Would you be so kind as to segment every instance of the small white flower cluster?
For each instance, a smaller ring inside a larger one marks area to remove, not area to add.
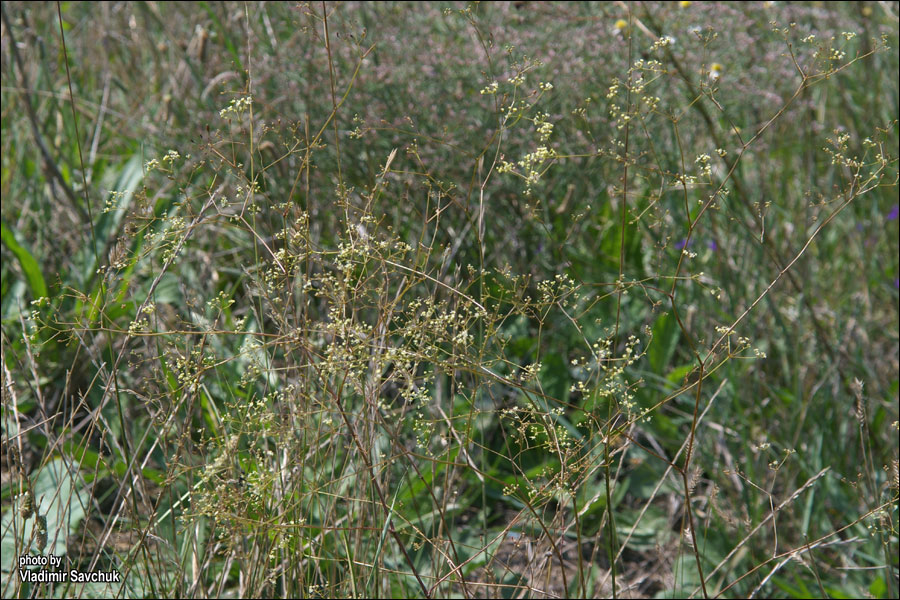
[[[709,154],[704,153],[697,156],[695,160],[695,163],[700,165],[700,176],[707,179],[711,178],[711,166],[710,162],[711,158]]]
[[[555,125],[548,120],[550,116],[546,113],[538,113],[535,117],[533,121],[539,134],[541,142],[547,142],[552,134]]]
[[[499,86],[498,82],[493,81],[480,91],[480,94],[485,95],[493,95],[497,93]]]
[[[729,338],[728,345],[728,352],[735,355],[751,348],[752,341],[748,336],[737,336],[736,344],[733,348],[730,339],[736,332],[732,327],[724,326],[718,326],[714,329],[719,335]],[[763,359],[767,357],[766,353],[757,348],[752,348],[753,353],[753,357]],[[738,358],[747,358],[745,355]]]
[[[850,134],[840,129],[835,129],[833,132],[835,137],[827,139],[832,147],[823,147],[823,151],[831,156],[831,163],[834,165],[840,165],[854,169],[859,169],[863,166],[863,162],[856,156],[851,157],[847,155],[849,148]]]
[[[522,100],[517,103],[512,101],[506,109],[504,120],[508,121],[512,120],[518,116],[524,114],[527,110],[531,108],[531,104]]]
[[[121,200],[125,195],[126,193],[114,190],[109,190],[109,195],[106,201],[104,206],[103,213],[108,213],[114,210],[116,210]],[[149,161],[147,164],[149,165]]]
[[[149,322],[145,319],[138,319],[130,323],[128,333],[129,337],[133,337],[145,332],[149,331]]]
[[[641,419],[649,419],[647,410],[638,410],[633,391],[642,381],[629,383],[625,376],[625,370],[644,355],[644,351],[639,351],[640,340],[634,335],[630,335],[621,356],[617,357],[613,356],[612,337],[602,338],[591,346],[592,360],[572,359],[571,364],[574,370],[573,374],[577,379],[570,387],[570,393],[579,393],[583,395],[594,395],[599,399],[614,399],[630,418]]]
[[[576,285],[573,279],[567,274],[558,274],[552,279],[542,281],[537,284],[538,291],[541,293],[541,302],[547,304],[558,302],[570,294],[576,289]]]
[[[240,116],[244,111],[249,110],[252,105],[252,97],[248,96],[243,96],[243,97],[232,99],[227,107],[220,110],[219,114],[221,118],[226,119],[233,116],[236,117]]]
[[[518,163],[519,166],[532,172],[535,172],[533,170],[534,166],[539,165],[548,160],[555,158],[556,154],[555,150],[546,146],[539,146],[534,152],[526,154]]]
[[[522,367],[519,377],[519,382],[524,383],[531,382],[536,380],[543,366],[541,362],[535,362]]]
[[[231,306],[236,301],[232,298],[229,298],[224,290],[223,290],[214,298],[208,301],[207,305],[210,310],[225,310]]]
[[[649,51],[654,51],[671,46],[675,45],[676,40],[674,37],[667,35],[663,35],[654,42]]]
[[[613,78],[612,82],[607,91],[606,98],[611,100],[618,94],[620,81],[619,83],[618,78]]]

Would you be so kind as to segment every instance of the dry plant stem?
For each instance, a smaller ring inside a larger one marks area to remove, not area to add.
[[[563,584],[568,591],[567,579],[562,552],[556,543],[547,525],[541,517],[536,507],[525,496],[520,499],[528,510],[536,520],[551,547],[550,552],[555,555],[560,565]],[[481,550],[461,563],[439,579],[431,587],[432,593],[442,582],[446,580],[468,563],[484,552],[498,539],[508,532],[518,520],[518,514],[504,530],[502,535],[490,542],[484,544]],[[508,385],[522,389],[520,384],[497,375],[482,366],[481,370],[500,381]],[[488,474],[475,470],[479,477],[489,476],[495,483],[504,483],[500,480],[495,479]],[[550,399],[544,395],[543,399]]]
[[[154,292],[165,274],[174,262],[183,246],[194,230],[202,220],[204,214],[215,201],[216,193],[212,193],[173,250],[172,255],[168,258],[151,284],[145,298],[135,314],[143,314],[144,309],[154,296]],[[111,388],[115,380],[115,376],[110,376],[105,385],[101,399],[97,407],[82,419],[82,424],[89,423],[93,424],[103,408],[109,400]],[[128,346],[126,342],[117,356],[111,370],[113,374],[117,372],[119,364],[128,351]],[[128,479],[131,475],[137,457],[132,457],[127,462],[126,469],[122,479]],[[122,574],[122,590],[127,582],[127,576],[135,562],[127,564]],[[143,541],[149,533],[151,524],[148,523],[147,527],[143,529],[140,546],[146,551]],[[91,562],[92,568],[100,558],[102,546],[98,546]],[[116,501],[123,491],[120,487]],[[135,480],[140,482],[140,477]],[[162,502],[161,496],[158,502]]]
[[[723,158],[728,168],[727,172],[713,197],[717,196],[727,181],[732,180],[739,199],[751,215],[755,214],[741,180],[737,177],[735,172],[746,150],[773,125],[815,80],[801,69],[794,58],[794,63],[801,77],[801,81],[794,93],[776,113],[746,142],[742,141],[742,147],[736,159]],[[815,311],[807,294],[799,294],[806,306],[816,332],[819,343],[823,345],[832,361],[837,365],[837,352],[825,333],[825,329]],[[711,136],[718,147],[723,146],[711,116],[702,102],[692,102],[691,106],[699,112]],[[693,98],[698,98],[702,95],[697,91],[681,64],[670,48],[666,47],[666,53]],[[763,222],[759,220],[760,240],[770,258],[780,270],[783,263],[770,236],[766,236]],[[690,222],[686,240],[690,240],[696,224],[713,203],[711,199],[704,204],[695,220]],[[802,286],[792,271],[786,271],[786,276],[796,291],[802,292]],[[639,27],[651,40],[658,40],[657,36],[638,20]],[[646,10],[646,18],[655,29],[660,30],[650,12]],[[851,63],[869,56],[875,51],[871,50],[855,59]],[[679,259],[676,275],[680,271],[683,260],[683,254]],[[843,377],[846,389],[850,390],[848,378]],[[722,109],[710,93],[710,98],[721,111]]]
[[[622,181],[622,195],[620,211],[620,232],[618,278],[616,283],[617,291],[615,326],[613,337],[613,348],[617,348],[621,316],[622,297],[625,290],[623,286],[625,257],[626,231],[626,226],[628,207],[628,192],[630,125],[629,120],[624,126],[624,143]],[[606,501],[608,548],[612,586],[612,594],[614,599],[618,597],[616,575],[616,533],[610,482],[611,444],[611,435],[606,435],[605,440],[605,460],[606,464],[604,472]],[[634,51],[633,42],[633,36],[629,32],[628,37],[628,65],[632,64]],[[626,87],[626,111],[631,111],[631,92],[630,85]],[[626,8],[629,22],[633,23],[634,18],[630,2]],[[607,417],[607,423],[612,422],[612,404],[610,402]]]
[[[479,551],[473,553],[473,555],[464,561],[454,569],[445,574],[436,580],[431,589],[433,592],[442,583],[451,577],[460,569],[477,558],[484,553],[494,544],[506,536],[519,520],[518,513],[503,530],[488,543],[482,547]]]
[[[739,156],[733,160],[726,159],[729,169],[720,186],[720,190],[728,180],[734,181],[738,196],[749,211],[749,203],[740,181],[735,177],[735,171],[746,149],[766,131],[778,119],[809,85],[810,78],[798,68],[803,79],[795,92],[785,103],[754,135],[751,139],[743,143]],[[772,288],[785,274],[797,290],[802,289],[790,269],[822,229],[851,201],[863,192],[851,193],[850,197],[830,215],[811,236],[797,255],[785,266],[781,268],[778,275],[756,300],[735,322],[730,329],[734,328]],[[696,531],[693,525],[687,477],[689,470],[689,463],[694,440],[695,426],[692,425],[687,455],[682,475],[685,485],[690,532],[694,538],[694,549],[704,595],[707,596],[696,541]],[[701,375],[698,382],[695,399],[694,422],[698,412],[705,363],[727,336],[727,334],[720,337],[712,347],[704,360],[700,362]],[[677,71],[695,97],[699,97],[690,80],[670,49],[666,48],[667,57],[673,62]],[[691,104],[699,111],[711,134],[718,144],[718,136],[710,116],[703,105],[697,101]],[[804,293],[803,300],[807,305],[819,338],[826,339],[822,334],[823,329],[809,303],[809,298]],[[691,238],[696,224],[704,213],[712,204],[712,200],[708,200],[695,220],[689,221],[687,240]],[[765,244],[766,251],[776,263],[780,263],[770,238],[761,233],[761,239]],[[679,259],[672,291],[674,293],[678,273],[684,260],[683,252]],[[833,361],[836,359],[833,347],[826,341],[825,346]],[[641,23],[640,29],[652,39],[658,38]],[[648,22],[658,29],[648,10],[647,15]],[[686,333],[679,317],[679,325],[690,341],[690,336]]]
[[[686,502],[687,528],[692,538],[692,546],[704,596],[708,598],[697,542],[697,532],[694,524],[690,486],[688,479],[690,468],[690,462],[695,441],[696,428],[706,361],[711,357],[715,348],[725,335],[713,347],[705,359],[701,359],[694,349],[700,370],[695,395],[695,403],[684,466],[681,470]],[[739,181],[732,177],[741,157],[748,146],[760,136],[788,107],[804,88],[805,79],[794,95],[742,149],[740,156],[731,163],[729,171],[720,187],[730,179],[734,179],[736,188],[742,193]],[[678,280],[678,274],[683,264],[685,255],[681,252],[670,292],[674,313],[680,328],[693,347],[693,341],[684,326],[674,304],[674,297]],[[690,240],[697,222],[712,203],[712,198],[705,205],[695,220],[691,220],[688,212],[689,227],[686,240]],[[698,103],[692,103],[697,106],[715,139],[717,139],[711,120],[704,107]],[[693,92],[692,86],[670,50],[666,54],[674,63],[677,70]],[[687,186],[682,179],[685,201],[685,208],[687,212]],[[684,172],[684,153],[682,148],[681,152],[682,172]],[[676,135],[681,150],[681,136]],[[789,264],[778,277],[782,275],[790,266]],[[747,204],[744,194],[739,194]],[[677,121],[675,125],[677,133]]]
[[[330,90],[333,109],[333,113],[337,114],[338,106],[335,90],[335,74],[330,42],[330,38],[328,24],[328,13],[326,5],[323,0],[321,4],[323,13],[322,18],[323,24],[325,45],[328,58]],[[345,191],[341,165],[340,137],[336,120],[332,120],[337,158],[336,163],[338,181],[341,192]],[[349,226],[349,215],[345,212],[348,224]]]
[[[374,413],[378,418],[385,430],[388,431],[388,436],[392,444],[396,447],[399,454],[408,459],[410,465],[414,470],[421,481],[426,484],[425,488],[436,507],[442,505],[434,494],[434,490],[427,484],[427,480],[421,471],[408,450],[402,446],[399,441],[401,438],[398,432],[392,430],[388,421],[382,417],[376,406],[377,402],[373,400],[369,402],[373,407]],[[443,510],[438,509],[438,515],[440,519],[442,527],[448,531],[451,552],[453,553],[453,559],[442,553],[454,571],[458,570],[457,567],[461,562],[455,543],[453,541],[452,535]],[[461,584],[465,597],[470,597],[466,580],[462,571],[458,571],[461,580]],[[483,482],[483,477],[476,469],[475,471]],[[436,586],[432,586],[430,593],[434,592]],[[442,414],[446,417],[445,413],[440,409]],[[455,433],[451,424],[450,429]],[[467,458],[469,453],[465,453]]]
[[[685,440],[680,449],[673,458],[671,462],[667,461],[668,465],[665,472],[660,478],[646,503],[644,505],[635,522],[622,543],[622,545],[616,558],[620,558],[630,540],[647,510],[648,510],[672,469],[679,470],[679,467],[675,464],[681,454],[688,446],[688,440]],[[710,399],[699,418],[697,423],[701,422],[713,405],[715,400],[728,381],[728,379],[724,379]]]
[[[63,54],[69,98],[82,177],[83,194],[91,233],[91,246],[94,256],[95,264],[99,264],[99,259],[92,211],[88,194],[88,187],[79,131],[77,115],[75,108],[74,95],[69,66],[69,57],[65,39],[65,34],[60,3],[57,0],[56,4],[60,38]],[[133,441],[129,439],[131,433],[125,419],[121,401],[118,379],[118,364],[124,352],[118,358],[111,371],[111,375],[104,392],[104,398],[108,398],[108,393],[110,380],[114,389],[115,403],[124,439],[124,445],[117,448],[122,454],[128,467],[127,473],[132,467],[137,458],[136,454],[132,456]],[[137,494],[130,494],[136,484],[140,487],[144,486],[141,478],[136,478],[128,489],[134,514],[138,514]],[[101,279],[97,300],[105,299],[106,291],[105,280]],[[141,543],[140,548],[146,559],[150,561],[149,550],[145,545]],[[96,564],[102,546],[98,546],[92,561],[92,565]],[[113,355],[112,340],[106,339],[108,354]],[[100,310],[101,327],[103,319],[103,314]],[[151,588],[155,588],[155,583],[151,580]],[[102,413],[97,412],[101,419],[103,418]]]
[[[750,576],[760,569],[772,562],[785,557],[792,557],[804,551],[804,549],[810,549],[818,546],[830,538],[836,536],[861,522],[865,519],[891,506],[896,502],[896,498],[888,502],[878,506],[862,515],[853,521],[838,529],[823,536],[812,542],[808,542],[799,547],[782,553],[770,558],[755,566],[747,572],[739,577],[729,584],[719,592],[720,596],[746,578]],[[690,595],[693,597],[697,590]],[[734,551],[732,551],[729,556],[733,555]],[[827,468],[822,471],[827,471]]]
[[[202,220],[205,212],[214,204],[216,193],[213,193],[187,228],[185,233],[173,250],[171,255],[166,261],[149,287],[146,298],[137,309],[136,314],[143,314],[144,310],[151,300],[158,285],[177,257],[181,249],[192,233]],[[106,384],[100,404],[87,415],[77,427],[79,429],[94,420],[97,414],[105,405],[109,395],[111,380]],[[122,359],[127,352],[127,343],[118,354],[111,370],[115,373]]]
[[[97,255],[96,240],[92,210],[88,194],[85,165],[83,158],[80,133],[79,132],[77,114],[75,109],[74,96],[69,65],[69,58],[65,40],[64,30],[60,4],[58,0],[56,1],[59,24],[60,39],[62,46],[69,97],[80,167],[82,176],[82,189],[84,202],[87,214],[86,214],[91,234],[91,243],[95,261],[99,264],[99,259]],[[101,291],[101,297],[106,292]],[[103,285],[101,282],[101,290]]]
[[[695,402],[690,433],[685,454],[685,462],[681,472],[685,495],[685,512],[687,516],[689,530],[692,537],[692,547],[704,597],[709,598],[705,583],[705,578],[700,558],[700,551],[696,528],[694,522],[691,493],[691,486],[689,481],[690,465],[699,417],[702,384],[704,377],[704,370],[705,364],[701,362],[695,396]]]
[[[815,548],[821,548],[854,543],[859,541],[859,537],[854,537],[847,540],[839,540],[825,543],[819,542],[807,545],[790,553],[780,561],[776,565],[750,593],[747,598],[755,598],[757,594],[782,567],[791,561],[797,559],[804,553],[810,552]],[[827,593],[823,593],[823,597],[827,597]],[[820,588],[821,590],[821,583],[819,580]]]
[[[329,391],[337,406],[342,419],[357,448],[369,474],[370,481],[386,514],[390,515],[391,511],[384,494],[376,478],[376,474],[369,456],[362,442],[359,437],[355,427],[351,422],[341,400],[342,389]],[[400,549],[416,580],[425,598],[432,598],[431,591],[427,588],[406,549],[405,545],[391,522],[388,522],[388,529]]]
[[[8,17],[5,4],[0,9],[0,13],[7,32],[9,45],[22,82],[22,92],[24,96],[26,112],[34,139],[43,159],[46,169],[63,191],[69,202],[70,207],[75,211],[83,222],[92,223],[87,211],[80,205],[75,193],[65,180],[47,148],[38,125],[38,119],[32,103],[32,91],[18,49],[13,27]]]
[[[304,173],[306,174],[304,189],[307,202],[306,210],[310,212],[310,185],[311,149],[316,145],[326,129],[335,117],[340,108],[348,98],[361,69],[363,61],[376,46],[372,45],[363,52],[356,64],[354,72],[341,99],[332,109],[329,115],[315,136],[311,140],[309,125],[309,114],[305,115],[305,155],[292,184],[288,199],[293,200],[296,189]],[[302,141],[298,139],[291,148],[286,151],[282,156],[263,168],[263,172],[291,155],[300,147]],[[306,239],[307,245],[310,240]]]
[[[802,256],[822,230],[845,208],[855,199],[872,188],[868,188],[851,194],[849,198],[832,211],[821,223],[794,257],[778,274],[751,304],[732,324],[728,329],[733,330],[748,315]],[[722,343],[728,336],[727,331],[712,345],[703,362],[708,361]]]
[[[801,82],[795,92],[775,114],[746,142],[742,141],[741,153],[734,159],[724,158],[728,171],[716,193],[720,192],[727,181],[732,180],[739,199],[750,214],[755,214],[740,179],[736,177],[735,171],[748,147],[764,133],[797,100],[813,79],[802,71],[794,58],[794,63],[801,77]],[[833,363],[837,365],[837,353],[828,338],[807,294],[800,294],[811,318],[819,341],[825,348]],[[667,57],[672,62],[692,97],[699,99],[700,95],[671,49],[666,48]],[[709,132],[718,147],[722,145],[712,119],[704,105],[698,101],[690,103],[700,114]],[[760,220],[761,240],[767,253],[780,270],[783,264],[770,236],[766,236],[763,222]],[[703,206],[696,220],[690,221],[686,240],[691,240],[696,223],[712,204],[712,200],[708,200]],[[793,272],[785,269],[784,273],[796,291],[802,291],[802,287]],[[658,40],[657,36],[638,20],[639,27],[651,40]],[[647,19],[655,29],[659,29],[648,10]],[[871,50],[865,54],[856,58],[852,63],[873,54]],[[683,254],[679,259],[679,263],[676,272],[680,271],[683,260]],[[845,388],[850,389],[847,377],[843,377]],[[723,109],[710,94],[710,98],[721,111]],[[677,276],[673,283],[673,292],[676,280]]]
[[[4,399],[8,398],[12,411],[13,423],[4,424],[6,431],[18,430],[15,436],[15,445],[7,452],[8,468],[10,472],[16,473],[19,481],[19,493],[17,500],[22,501],[22,494],[27,490],[36,506],[40,509],[39,499],[35,497],[33,486],[23,464],[24,449],[22,443],[22,433],[19,429],[20,421],[18,409],[18,400],[11,373],[8,369],[6,359],[6,337],[4,333],[2,351],[0,355],[0,361],[3,367],[3,392]],[[15,549],[17,556],[25,553],[30,549],[19,545],[24,542],[23,537],[19,531],[20,519],[12,518],[12,525],[15,542]],[[11,597],[8,593],[8,586],[15,581],[15,595],[19,594],[22,583],[18,578],[10,578],[7,583],[7,587],[2,590],[4,596]],[[5,434],[3,442],[8,448],[11,441]]]
[[[800,494],[811,486],[829,471],[831,467],[825,467],[816,474],[807,480],[801,487],[796,490],[786,499],[777,506],[746,535],[722,560],[716,567],[711,570],[708,576],[711,577],[735,555],[769,520],[774,519],[777,513],[796,499]],[[834,532],[820,539],[822,540],[826,539],[838,532]],[[699,587],[692,592],[691,597],[699,591]]]

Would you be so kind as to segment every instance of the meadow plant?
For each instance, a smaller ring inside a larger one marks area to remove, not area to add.
[[[3,596],[530,597],[725,597],[837,595],[896,597],[898,568],[897,11],[890,3],[441,3],[425,6],[390,3],[3,5]],[[82,571],[117,570],[122,582],[35,584],[21,581],[12,559],[47,550]]]

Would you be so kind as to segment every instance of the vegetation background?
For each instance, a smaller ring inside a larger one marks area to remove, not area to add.
[[[898,597],[898,8],[897,2],[322,3],[3,2],[2,12],[2,597],[876,597]],[[21,581],[15,560],[26,553],[64,555],[64,568],[122,573],[120,584],[32,584]]]

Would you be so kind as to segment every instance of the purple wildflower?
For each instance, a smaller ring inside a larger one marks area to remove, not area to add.
[[[900,212],[900,205],[894,204],[889,213],[887,215],[885,219],[889,221],[898,219],[898,212]]]

